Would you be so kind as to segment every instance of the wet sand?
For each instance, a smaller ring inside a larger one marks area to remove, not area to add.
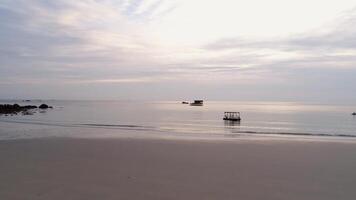
[[[241,141],[227,142],[170,140],[146,139],[54,139],[35,139],[0,141],[0,199],[13,200],[34,199],[69,200],[126,199],[130,200],[143,199],[147,200],[168,199],[245,199],[283,200],[304,199],[317,200],[356,199],[356,144],[335,142],[269,141]]]

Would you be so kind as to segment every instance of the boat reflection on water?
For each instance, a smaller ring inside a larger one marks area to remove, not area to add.
[[[224,129],[226,133],[230,135],[231,134],[235,133],[235,134],[240,132],[241,130],[241,121],[236,121],[224,120]]]
[[[224,125],[227,126],[240,126],[241,125],[241,121],[236,121],[224,120]]]

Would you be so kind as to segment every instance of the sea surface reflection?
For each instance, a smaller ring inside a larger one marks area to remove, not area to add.
[[[212,134],[270,134],[313,135],[328,135],[352,137],[356,135],[356,117],[349,114],[356,109],[356,105],[341,105],[306,103],[284,102],[246,102],[206,101],[204,106],[191,106],[172,101],[149,102],[141,101],[61,101],[53,100],[44,102],[46,103],[55,107],[51,110],[38,112],[33,115],[0,116],[0,123],[12,123],[25,124],[35,126],[70,127],[82,127],[120,129],[140,131],[157,131],[163,134],[166,132]],[[241,122],[235,121],[226,121],[222,120],[225,111],[241,112]],[[4,101],[0,103],[39,104],[44,101],[21,102],[20,101]]]

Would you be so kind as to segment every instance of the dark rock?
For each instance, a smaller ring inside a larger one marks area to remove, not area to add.
[[[21,106],[17,104],[9,105],[11,104],[0,104],[0,115],[4,114],[6,116],[11,115],[15,115],[21,112],[24,112],[33,109],[38,107],[36,106],[29,106],[31,105],[25,106]]]
[[[21,106],[18,104],[12,104],[14,105],[6,104],[0,104],[0,115],[10,116],[19,114],[26,115],[31,115],[35,113],[35,110],[33,110],[39,107],[32,105]],[[41,104],[39,108],[44,110],[45,109],[52,108],[52,107],[45,104]]]
[[[48,109],[50,107],[46,104],[42,104],[38,107],[41,109]]]
[[[23,106],[23,108],[28,109],[33,109],[37,108],[37,106],[31,105],[26,105],[28,106]]]

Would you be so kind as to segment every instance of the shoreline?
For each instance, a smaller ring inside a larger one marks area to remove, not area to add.
[[[321,134],[297,133],[283,133],[245,131],[226,133],[195,133],[177,132],[173,130],[138,129],[127,126],[119,128],[115,127],[104,127],[100,126],[98,127],[75,125],[70,125],[68,126],[59,124],[57,125],[41,123],[8,121],[1,120],[0,125],[3,127],[0,130],[0,141],[7,140],[13,140],[49,138],[62,138],[101,139],[99,138],[105,139],[109,138],[116,139],[125,138],[148,139],[175,140],[180,140],[187,141],[191,140],[212,141],[249,141],[264,141],[291,141],[314,142],[356,143],[356,136],[352,136]]]

